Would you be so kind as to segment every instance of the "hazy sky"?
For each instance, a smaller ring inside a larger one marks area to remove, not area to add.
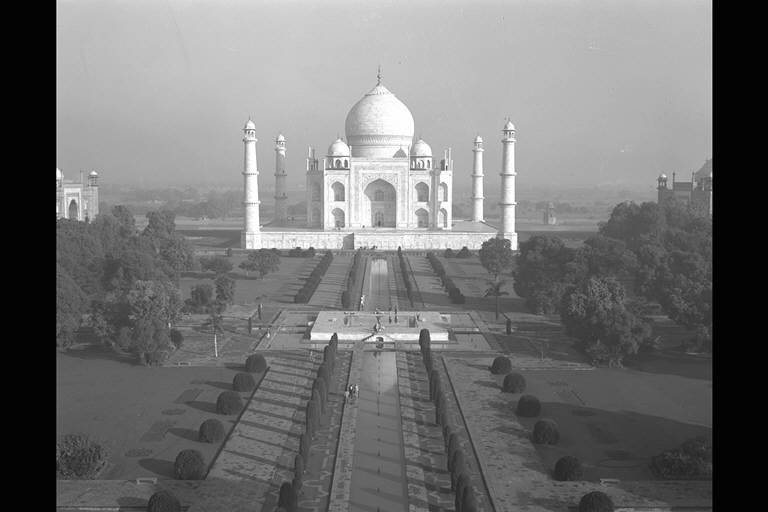
[[[274,138],[280,130],[287,138],[288,185],[304,187],[306,146],[313,145],[322,156],[337,134],[343,135],[348,109],[376,84],[377,65],[383,65],[383,83],[412,110],[416,130],[431,146],[438,159],[444,147],[453,147],[455,185],[462,188],[470,184],[473,139],[478,132],[485,140],[486,189],[496,189],[501,155],[500,130],[509,115],[517,127],[516,159],[519,185],[625,183],[653,187],[659,171],[688,173],[699,168],[712,152],[712,24],[711,1],[307,1],[57,0],[57,165],[71,178],[80,170],[99,170],[103,182],[191,185],[203,182],[237,185],[242,179],[242,127],[250,114],[257,125],[260,186],[274,188]]]

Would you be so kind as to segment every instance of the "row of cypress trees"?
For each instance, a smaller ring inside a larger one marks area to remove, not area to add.
[[[463,450],[460,445],[459,432],[451,416],[448,411],[446,398],[441,386],[439,372],[435,369],[432,355],[430,334],[428,329],[421,329],[419,339],[419,343],[423,360],[429,380],[429,395],[435,406],[435,422],[442,427],[448,469],[451,475],[451,487],[455,494],[455,512],[475,512],[477,508],[477,503],[467,465],[467,460]]]
[[[317,369],[317,374],[312,387],[312,395],[306,407],[306,422],[305,431],[300,440],[299,452],[294,459],[294,476],[291,482],[284,482],[280,487],[278,503],[278,509],[287,512],[296,512],[298,508],[298,495],[303,485],[303,478],[309,458],[312,440],[316,437],[318,430],[321,425],[321,419],[328,411],[328,400],[331,387],[331,381],[335,369],[338,346],[338,335],[334,332],[329,343],[323,350],[323,361]]]

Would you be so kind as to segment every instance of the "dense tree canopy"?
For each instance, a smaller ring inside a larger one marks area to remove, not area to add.
[[[496,278],[500,275],[511,270],[514,260],[514,255],[511,249],[511,240],[504,238],[492,238],[483,242],[478,254],[481,264],[486,270]]]
[[[192,251],[184,239],[176,233],[173,214],[168,212],[152,212],[148,214],[149,224],[141,234],[137,232],[132,214],[124,206],[115,206],[111,213],[102,213],[89,224],[63,219],[57,221],[57,341],[66,343],[80,325],[84,314],[90,313],[90,324],[99,338],[109,342],[137,340],[139,330],[150,335],[158,344],[168,336],[168,324],[176,320],[181,303],[177,286],[179,272],[190,268],[192,261]]]
[[[561,314],[573,316],[574,312],[562,311],[564,294],[574,286],[584,286],[592,278],[612,278],[623,284],[636,298],[656,302],[673,321],[695,331],[697,344],[710,344],[712,323],[712,219],[673,200],[660,206],[655,203],[621,203],[615,207],[609,220],[601,225],[599,234],[588,239],[578,249],[568,249],[558,237],[536,236],[520,244],[514,273],[516,293],[525,299],[530,309],[537,313],[554,313],[560,310]],[[604,317],[616,323],[618,329],[630,332],[637,327],[630,312],[615,310]],[[578,297],[573,297],[568,307],[575,307]],[[577,329],[571,321],[571,330]]]
[[[516,267],[513,272],[515,292],[521,297],[525,299],[530,309],[538,314],[553,314],[559,310],[561,299],[566,287],[576,281],[577,272],[575,266],[575,251],[566,247],[560,238],[549,236],[537,235],[519,244],[519,252],[516,258]]]
[[[261,249],[253,251],[249,251],[247,259],[238,266],[247,272],[257,271],[262,279],[267,273],[279,270],[280,256],[274,251],[267,249]]]
[[[624,356],[636,353],[639,347],[650,335],[650,326],[639,319],[625,307],[625,292],[623,286],[612,278],[599,278],[591,277],[578,285],[570,287],[563,296],[561,308],[561,318],[567,333],[579,340],[583,349],[597,361],[606,362],[610,365],[620,365]]]

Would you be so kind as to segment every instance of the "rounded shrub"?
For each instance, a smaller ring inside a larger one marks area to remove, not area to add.
[[[545,418],[537,421],[533,428],[532,439],[535,444],[539,444],[556,445],[559,441],[559,431],[557,423],[553,420]]]
[[[147,505],[147,512],[181,512],[181,505],[179,499],[174,495],[168,491],[162,490],[154,493],[150,498]]]
[[[614,506],[612,501],[608,495],[600,491],[593,491],[583,496],[579,503],[578,512],[614,512]]]
[[[190,449],[185,449],[180,452],[175,459],[174,468],[174,477],[178,480],[199,480],[203,479],[205,470],[205,463],[202,455],[198,450]]]
[[[180,330],[174,329],[170,329],[170,339],[173,346],[177,349],[181,347],[183,343],[183,336]]]
[[[245,366],[246,372],[253,373],[260,373],[265,371],[267,367],[266,361],[263,355],[259,354],[251,354],[246,360]]]
[[[515,413],[522,417],[535,417],[539,415],[541,411],[541,405],[539,399],[532,395],[522,395],[518,401]]]
[[[492,364],[490,368],[491,373],[495,375],[505,374],[510,372],[512,367],[510,359],[504,356],[499,356],[494,359]]]
[[[199,426],[199,441],[207,443],[214,443],[222,440],[225,436],[224,425],[217,419],[207,419]]]
[[[524,391],[526,387],[526,383],[525,379],[521,374],[516,372],[512,372],[505,375],[502,385],[502,391],[509,393],[520,393]]]
[[[107,456],[106,450],[98,443],[87,436],[79,434],[67,434],[57,444],[57,479],[90,479],[96,476],[106,462]]]
[[[230,415],[239,413],[243,407],[243,402],[239,394],[233,391],[224,391],[217,397],[216,408],[217,413],[225,415]]]
[[[253,390],[256,385],[255,380],[250,373],[245,373],[241,372],[236,374],[233,380],[233,387],[234,391],[241,392],[248,392]]]
[[[564,456],[557,460],[554,469],[554,478],[559,481],[577,481],[582,479],[583,475],[583,469],[580,461],[576,457],[570,456]]]

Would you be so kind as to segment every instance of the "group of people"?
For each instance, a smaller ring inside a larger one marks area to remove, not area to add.
[[[353,398],[357,398],[359,393],[359,386],[356,384],[350,384],[346,390],[345,391],[345,399]]]

